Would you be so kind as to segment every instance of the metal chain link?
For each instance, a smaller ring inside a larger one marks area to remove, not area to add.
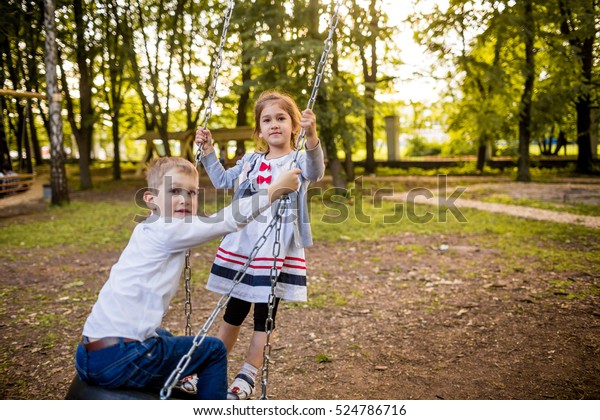
[[[185,287],[186,297],[184,309],[185,314],[186,318],[185,333],[186,336],[191,336],[192,334],[191,317],[192,313],[191,292],[191,278],[192,276],[190,260],[191,249],[188,249],[185,256],[185,266],[184,271]]]
[[[227,304],[235,287],[239,284],[245,275],[248,267],[253,261],[259,251],[265,243],[272,230],[276,228],[276,238],[273,246],[274,264],[270,271],[271,289],[268,304],[268,317],[266,323],[266,329],[267,337],[263,353],[264,358],[261,376],[262,392],[260,399],[267,399],[267,392],[270,356],[270,346],[269,339],[273,329],[273,314],[275,302],[275,290],[278,274],[277,265],[277,258],[280,252],[280,241],[281,227],[283,215],[288,207],[289,197],[286,195],[279,200],[274,217],[254,246],[246,262],[241,270],[237,272],[232,285],[227,293],[221,296],[215,308],[203,326],[194,337],[192,346],[186,355],[181,358],[177,366],[166,381],[160,392],[161,399],[169,399],[173,388],[180,379],[182,373],[187,367],[195,350],[201,345],[219,313]],[[329,32],[317,70],[315,81],[307,107],[312,110],[322,78],[329,53],[333,44],[333,36],[339,20],[339,11],[342,1],[338,0],[329,23]],[[219,70],[222,63],[222,53],[226,39],[226,35],[233,9],[234,0],[230,0],[227,11],[213,77],[213,83],[209,91],[209,103],[204,116],[204,127],[205,129],[212,113],[212,102],[215,95]],[[296,152],[292,162],[292,166],[296,164],[299,150],[305,147],[305,130],[301,129],[295,142],[296,146]],[[202,157],[202,148],[200,147],[196,155],[196,166],[198,166]]]
[[[333,39],[339,20],[339,13],[342,1],[338,0],[329,22],[329,32],[324,44],[324,48],[317,69],[311,95],[308,101],[307,108],[313,110],[316,100],[319,88],[322,80],[328,57],[333,45]],[[295,145],[296,151],[294,157],[293,163],[296,162],[299,151],[304,148],[306,140],[306,134],[304,128],[301,129],[295,141]]]
[[[270,356],[271,347],[270,342],[270,336],[272,332],[274,322],[272,316],[274,309],[276,299],[275,294],[275,290],[278,278],[276,263],[280,250],[280,238],[281,220],[287,204],[281,213],[275,214],[278,221],[278,227],[273,248],[274,264],[270,271],[271,289],[271,293],[268,300],[268,318],[265,324],[266,340],[263,352],[263,365],[261,373],[261,382],[262,392],[259,399],[264,400],[268,399],[267,392]],[[339,12],[341,5],[341,0],[338,0],[329,23],[329,31],[317,70],[315,80],[307,108],[313,109],[328,57],[333,44],[333,38],[339,19]],[[300,150],[305,147],[305,141],[306,133],[302,127],[295,142],[296,150],[290,168],[297,164],[298,155]],[[286,199],[286,203],[289,198],[286,195],[282,200]]]
[[[261,385],[262,391],[259,400],[264,400],[268,399],[267,393],[268,377],[268,370],[270,359],[270,353],[271,349],[270,340],[270,336],[274,327],[273,315],[276,297],[275,290],[277,284],[278,276],[277,260],[281,250],[281,235],[282,219],[285,212],[288,207],[289,202],[289,198],[286,194],[281,200],[277,212],[274,217],[276,223],[275,236],[272,253],[273,257],[273,265],[270,270],[270,278],[271,290],[268,302],[268,316],[265,325],[266,339],[263,351],[263,364],[261,372]]]
[[[216,60],[214,66],[211,86],[209,87],[208,104],[205,110],[203,118],[203,127],[205,130],[212,115],[212,106],[214,98],[216,94],[219,74],[222,64],[224,47],[227,40],[227,34],[234,6],[234,0],[229,0],[227,9],[225,15],[223,27]],[[200,146],[195,156],[196,166],[199,166],[201,159],[203,156],[203,147]]]
[[[234,1],[230,0],[225,15],[223,28],[214,69],[212,83],[209,89],[208,101],[208,105],[205,111],[203,119],[203,126],[205,130],[212,115],[212,106],[214,98],[216,94],[216,89],[218,81],[219,72],[222,65],[223,53],[234,5]],[[185,298],[184,311],[186,319],[185,330],[185,336],[192,336],[191,316],[192,314],[191,289],[191,280],[192,274],[190,260],[191,249],[187,249],[185,256],[184,278],[185,282]],[[202,147],[200,147],[195,158],[196,167],[200,166],[200,161],[202,157]],[[160,391],[162,399],[164,389]],[[168,395],[170,395],[172,387],[168,391]]]
[[[187,367],[191,359],[191,355],[202,343],[221,310],[226,306],[235,287],[241,282],[245,275],[249,266],[253,261],[260,249],[263,247],[272,231],[276,226],[281,217],[276,217],[286,211],[280,207],[286,206],[285,199],[280,199],[276,208],[276,215],[267,226],[260,237],[257,241],[249,255],[247,260],[241,269],[236,274],[233,280],[233,283],[227,293],[222,295],[213,311],[209,316],[203,326],[194,337],[192,345],[188,353],[181,358],[177,366],[166,381],[160,392],[161,399],[169,399],[173,388],[181,378],[181,374]]]

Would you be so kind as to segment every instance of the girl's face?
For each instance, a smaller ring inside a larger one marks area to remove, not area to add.
[[[269,146],[270,150],[288,151],[292,151],[290,141],[292,138],[292,118],[277,102],[273,102],[265,106],[260,116],[260,132],[259,137],[263,139]]]
[[[150,208],[156,213],[163,217],[180,219],[197,214],[198,204],[197,194],[198,192],[198,180],[195,176],[186,174],[177,169],[172,169],[165,174],[162,185],[158,190],[157,194],[146,193],[144,197]]]

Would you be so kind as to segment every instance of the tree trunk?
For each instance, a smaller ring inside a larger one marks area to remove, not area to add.
[[[8,144],[5,125],[4,110],[6,109],[5,100],[4,96],[0,96],[0,168],[4,168],[5,164],[9,164],[12,170],[12,164]],[[0,86],[4,86],[5,79],[4,72],[0,71]],[[4,54],[0,53],[0,68],[4,68]]]
[[[121,162],[120,151],[120,133],[119,120],[118,115],[112,120],[112,132],[114,153],[113,166],[113,180],[121,180],[121,170],[120,166]]]
[[[158,125],[158,130],[163,144],[165,156],[171,156],[171,153],[169,141],[169,137],[167,127],[164,123],[163,123],[162,123]],[[164,122],[164,118],[161,118],[163,121]]]
[[[365,172],[368,174],[374,174],[376,169],[376,163],[374,155],[374,118],[372,114],[365,117],[365,129],[366,149],[366,153]],[[368,108],[366,112],[369,114],[373,112]]]
[[[590,93],[593,63],[593,37],[589,37],[584,40],[580,52],[582,65],[583,87],[576,103],[577,121],[577,137],[578,153],[576,169],[578,173],[590,174],[592,170],[591,125],[591,107],[592,103]]]
[[[16,137],[16,147],[18,154],[16,161],[18,165],[18,170],[21,171],[25,168],[25,161],[23,156],[24,142],[23,143],[26,128],[25,123],[25,113],[24,109],[20,104],[18,99],[16,99],[16,108],[18,117],[17,120],[17,126],[16,128],[13,126]]]
[[[4,123],[5,120],[4,115],[4,97],[0,97],[0,168],[4,168],[7,164],[12,170],[12,164],[6,135],[6,131]]]
[[[345,164],[346,182],[354,182],[356,177],[355,176],[354,163],[352,157],[352,148],[349,140],[344,140]]]
[[[24,159],[24,168],[27,173],[33,173],[33,168],[31,156],[31,148],[30,144],[29,131],[27,125],[27,121],[28,123],[30,117],[29,113],[27,109],[25,109],[26,114],[23,116],[25,117],[23,127],[23,148],[25,156]]]
[[[591,99],[590,95],[594,57],[594,42],[597,31],[595,25],[597,2],[590,0],[579,3],[583,10],[573,11],[570,4],[564,0],[559,0],[558,4],[562,18],[560,29],[562,34],[566,37],[574,53],[581,63],[581,85],[576,103],[577,123],[577,136],[578,154],[576,168],[576,172],[583,173],[592,173],[592,156],[590,131],[591,127]],[[580,26],[576,25],[579,18]]]
[[[523,93],[521,99],[521,112],[519,118],[519,152],[517,181],[524,182],[531,182],[531,177],[529,169],[530,163],[529,148],[531,137],[531,122],[532,100],[535,74],[534,51],[535,26],[533,20],[533,15],[532,0],[524,0],[524,23],[523,27],[525,43],[525,52],[526,58],[523,73],[525,81]]]
[[[252,80],[251,63],[251,55],[248,51],[248,43],[251,42],[243,32],[241,34],[241,64],[242,86],[242,90],[239,99],[236,120],[236,127],[247,126],[248,122],[247,114],[250,101],[250,92],[248,83]],[[246,153],[245,140],[237,140],[235,156],[238,157]]]
[[[54,0],[44,0],[45,7],[46,49],[45,66],[46,64],[46,76],[47,94],[49,102],[49,111],[51,154],[51,184],[52,194],[51,201],[52,205],[61,205],[69,202],[63,143],[63,133],[60,100],[60,94],[58,88],[56,72],[57,62],[56,31],[55,26],[55,11]]]
[[[41,165],[42,161],[41,149],[39,144],[39,140],[37,134],[37,130],[35,126],[32,109],[32,104],[30,99],[27,103],[27,108],[31,137],[31,147],[33,151],[33,156],[36,162],[36,166]]]
[[[483,173],[485,164],[486,163],[487,147],[487,140],[483,139],[482,139],[479,144],[477,154],[477,158],[476,169],[478,174],[479,174]]]
[[[46,110],[44,110],[43,103],[45,101],[39,100],[38,99],[37,103],[39,111],[39,114],[43,122],[43,125],[45,129],[46,135],[47,133],[48,138],[50,138],[50,128]]]
[[[316,115],[321,115],[324,117],[320,120],[319,129],[320,133],[319,137],[321,142],[320,147],[324,148],[328,164],[328,168],[332,176],[334,188],[339,189],[344,189],[343,194],[345,194],[346,183],[342,170],[342,165],[339,159],[332,118],[326,113],[320,111],[322,110],[335,108],[335,106],[331,101],[331,94],[327,89],[321,88],[320,101],[316,104],[317,108]],[[307,11],[309,16],[307,20],[308,32],[310,38],[316,41],[321,41],[327,38],[319,33],[319,2],[316,0],[310,0]],[[332,72],[337,78],[339,71],[337,49],[334,48],[332,60]]]
[[[366,153],[365,172],[368,174],[374,174],[376,169],[376,163],[374,153],[374,131],[375,97],[378,67],[377,62],[377,49],[376,44],[378,36],[379,24],[379,17],[376,8],[377,0],[371,0],[369,7],[369,15],[370,19],[369,26],[370,30],[369,45],[371,51],[370,66],[364,54],[364,50],[361,51],[361,60],[363,64],[363,73],[365,85],[365,127]]]
[[[93,130],[93,126],[95,117],[92,101],[92,78],[90,72],[91,58],[87,52],[85,44],[85,25],[84,21],[82,0],[74,0],[74,12],[77,40],[76,51],[78,70],[79,68],[79,90],[80,96],[79,101],[81,120],[79,130],[73,129],[76,138],[79,151],[80,187],[84,190],[93,188],[91,173],[90,168]]]
[[[119,15],[119,6],[115,0],[111,0],[107,5],[109,10],[107,14],[105,24],[106,28],[105,33],[106,54],[108,57],[108,67],[110,86],[106,94],[107,99],[110,109],[112,128],[113,150],[113,160],[112,171],[114,180],[121,180],[120,133],[120,115],[123,99],[124,69],[127,59],[127,51],[124,45],[132,42],[131,29],[124,23]],[[110,21],[114,18],[114,26]]]
[[[332,177],[334,188],[342,189],[346,189],[346,180],[344,176],[341,162],[338,156],[338,152],[333,130],[329,124],[321,125],[321,134],[320,136],[328,158],[328,167]],[[322,106],[325,107],[326,103]]]

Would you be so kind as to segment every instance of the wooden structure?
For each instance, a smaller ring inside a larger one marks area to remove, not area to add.
[[[254,129],[248,125],[231,129],[225,128],[210,129],[212,135],[213,141],[216,145],[222,151],[228,141],[247,140],[251,140]],[[181,156],[191,161],[195,160],[194,142],[195,134],[195,129],[182,132],[168,132],[168,140],[175,140],[180,142]],[[140,162],[140,165],[136,173],[140,176],[145,165],[155,154],[159,156],[161,155],[156,147],[155,140],[162,140],[160,133],[153,131],[147,131],[136,140],[146,140],[146,151],[144,157]]]
[[[23,174],[3,175],[0,179],[0,198],[28,191],[34,183],[36,177],[36,173],[27,173]],[[20,99],[35,99],[46,100],[47,96],[43,94],[35,92],[21,91],[6,89],[0,89],[0,96],[8,96]],[[8,163],[10,166],[10,154],[8,157]],[[8,154],[8,144],[6,144],[6,150]],[[1,114],[0,118],[5,118]],[[6,141],[4,137],[2,141]]]
[[[429,170],[461,166],[467,162],[477,162],[477,156],[464,156],[456,158],[443,158],[430,156],[419,158],[405,158],[401,160],[393,161],[377,161],[376,165],[380,167],[397,168],[402,169],[419,168]],[[530,167],[549,168],[565,168],[576,163],[576,158],[572,157],[558,157],[547,156],[543,157],[532,157],[530,163]],[[491,168],[502,170],[515,167],[517,162],[515,158],[509,157],[496,157],[490,160],[486,160],[485,165]],[[358,167],[365,167],[365,161],[358,161],[353,164]]]
[[[44,100],[46,99],[46,95],[35,92],[22,91],[18,91],[6,89],[0,89],[0,96],[12,96],[17,98],[34,99],[40,99]]]
[[[13,194],[18,193],[24,192],[30,189],[33,184],[35,180],[36,174],[17,174],[15,175],[7,175],[0,177],[0,198]]]

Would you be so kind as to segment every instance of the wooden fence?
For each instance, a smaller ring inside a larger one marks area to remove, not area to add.
[[[35,180],[36,174],[17,174],[13,175],[4,176],[0,177],[0,197],[4,197],[13,194],[24,192],[30,189],[33,184]]]

